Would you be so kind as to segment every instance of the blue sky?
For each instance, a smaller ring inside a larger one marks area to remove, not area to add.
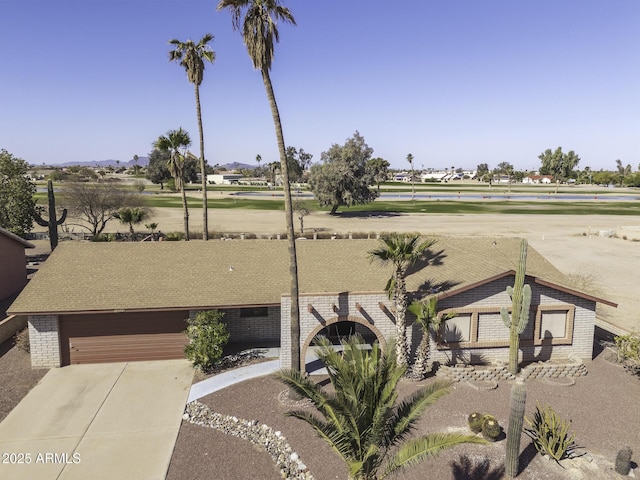
[[[407,168],[406,155],[412,152],[416,166],[473,168],[480,163],[510,162],[518,169],[537,169],[539,154],[547,148],[574,150],[581,158],[580,167],[615,169],[616,158],[637,168],[640,158],[640,3],[636,0],[408,0],[402,3],[377,0],[285,0],[299,26],[281,26],[272,77],[287,144],[314,154],[313,162],[334,143],[342,143],[358,129],[376,155],[389,160],[394,168]],[[229,12],[216,12],[217,0],[0,0],[0,41],[4,48],[0,88],[0,147],[34,164],[113,159],[124,161],[150,153],[155,138],[180,126],[191,133],[194,151],[198,150],[194,94],[182,67],[168,62],[169,38],[198,40],[207,32],[214,34],[215,65],[207,65],[201,93],[207,160],[212,164],[236,161],[253,164],[258,153],[266,163],[278,158],[272,118],[259,72],[254,71],[239,34],[232,31]]]

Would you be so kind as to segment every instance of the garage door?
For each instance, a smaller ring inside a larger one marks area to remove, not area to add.
[[[187,339],[185,335],[187,312],[157,312],[153,313],[121,313],[113,314],[63,315],[60,321],[62,365],[96,363],[173,359],[184,358],[184,349]]]

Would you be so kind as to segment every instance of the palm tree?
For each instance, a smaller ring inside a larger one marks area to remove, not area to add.
[[[422,332],[422,338],[417,350],[416,359],[412,369],[413,376],[418,379],[423,379],[427,374],[430,369],[429,365],[430,349],[430,341],[432,332],[437,330],[443,320],[453,318],[454,314],[446,314],[441,317],[438,316],[437,301],[437,296],[431,296],[425,301],[414,301],[409,305],[408,310],[416,316],[416,322],[420,325]]]
[[[133,224],[138,224],[147,219],[149,215],[148,211],[143,208],[137,207],[122,207],[115,216],[124,224],[128,224],[131,237],[133,238],[134,232]]]
[[[629,176],[632,172],[632,168],[629,164],[625,167],[620,159],[617,159],[616,162],[619,178],[620,184],[620,188],[621,186],[622,188],[625,177]]]
[[[384,264],[393,264],[393,273],[386,285],[385,289],[394,302],[396,321],[396,343],[397,363],[402,366],[408,365],[409,348],[406,330],[406,312],[407,306],[406,277],[408,268],[416,263],[436,241],[432,239],[422,240],[420,235],[393,233],[381,239],[381,246],[369,252],[369,257],[372,261],[376,260]]]
[[[300,335],[299,312],[298,272],[292,204],[285,144],[280,117],[269,73],[274,55],[274,47],[279,41],[278,21],[295,25],[295,20],[289,9],[281,5],[279,0],[220,0],[217,6],[217,10],[227,9],[231,11],[233,29],[241,31],[244,43],[255,69],[260,70],[273,117],[280,159],[281,169],[284,186],[285,208],[290,264],[291,324],[291,356],[293,367],[297,371],[300,367]]]
[[[450,383],[440,381],[432,383],[398,404],[398,382],[406,372],[406,367],[397,365],[393,348],[384,355],[377,342],[373,344],[370,351],[364,348],[362,337],[355,336],[342,341],[343,352],[336,352],[327,338],[319,337],[316,342],[319,347],[318,355],[327,368],[335,393],[329,391],[299,372],[291,370],[282,371],[277,376],[300,396],[311,401],[321,416],[304,410],[290,411],[287,415],[306,421],[333,449],[348,465],[350,479],[382,479],[443,450],[464,443],[487,443],[484,439],[471,435],[436,433],[410,439],[408,438],[424,410],[449,392]]]
[[[188,207],[184,185],[184,175],[185,157],[187,154],[186,149],[191,143],[189,134],[181,128],[177,130],[172,130],[168,132],[166,136],[160,136],[154,144],[154,147],[161,151],[169,152],[170,157],[167,165],[171,174],[175,180],[176,186],[181,192],[183,205],[185,241],[189,241],[189,216]]]
[[[412,201],[416,200],[415,199],[415,194],[414,175],[413,162],[414,158],[412,154],[410,153],[409,153],[406,158],[410,165],[411,169],[411,173],[412,191]]]
[[[201,111],[199,88],[203,80],[205,65],[204,60],[214,63],[216,54],[207,44],[213,40],[214,36],[208,33],[196,44],[190,39],[185,42],[174,39],[170,40],[169,44],[175,46],[175,49],[169,52],[169,60],[179,62],[179,64],[185,68],[189,82],[194,84],[200,144],[200,164],[203,199],[203,239],[208,241],[208,214],[206,172],[206,166],[204,150],[204,140]]]

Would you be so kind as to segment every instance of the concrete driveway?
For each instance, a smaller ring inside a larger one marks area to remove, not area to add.
[[[40,382],[0,424],[0,479],[164,479],[166,474],[182,418],[194,371],[186,360],[168,361],[78,365],[50,370]]]

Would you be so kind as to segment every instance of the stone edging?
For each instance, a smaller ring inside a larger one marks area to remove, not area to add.
[[[499,363],[491,366],[477,366],[461,364],[453,366],[443,365],[437,371],[436,376],[455,382],[491,382],[498,382],[502,380],[514,380],[515,376],[510,373],[505,364]],[[521,370],[521,375],[524,380],[533,379],[542,379],[573,378],[587,375],[588,371],[580,358],[570,357],[563,363],[538,362],[528,365]]]
[[[307,467],[299,458],[298,454],[293,451],[280,431],[275,431],[270,427],[253,420],[246,420],[231,416],[222,415],[211,410],[205,405],[197,401],[192,401],[186,407],[182,420],[198,425],[215,429],[223,433],[247,440],[267,452],[277,465],[283,478],[295,480],[314,480],[313,475],[309,472]]]

